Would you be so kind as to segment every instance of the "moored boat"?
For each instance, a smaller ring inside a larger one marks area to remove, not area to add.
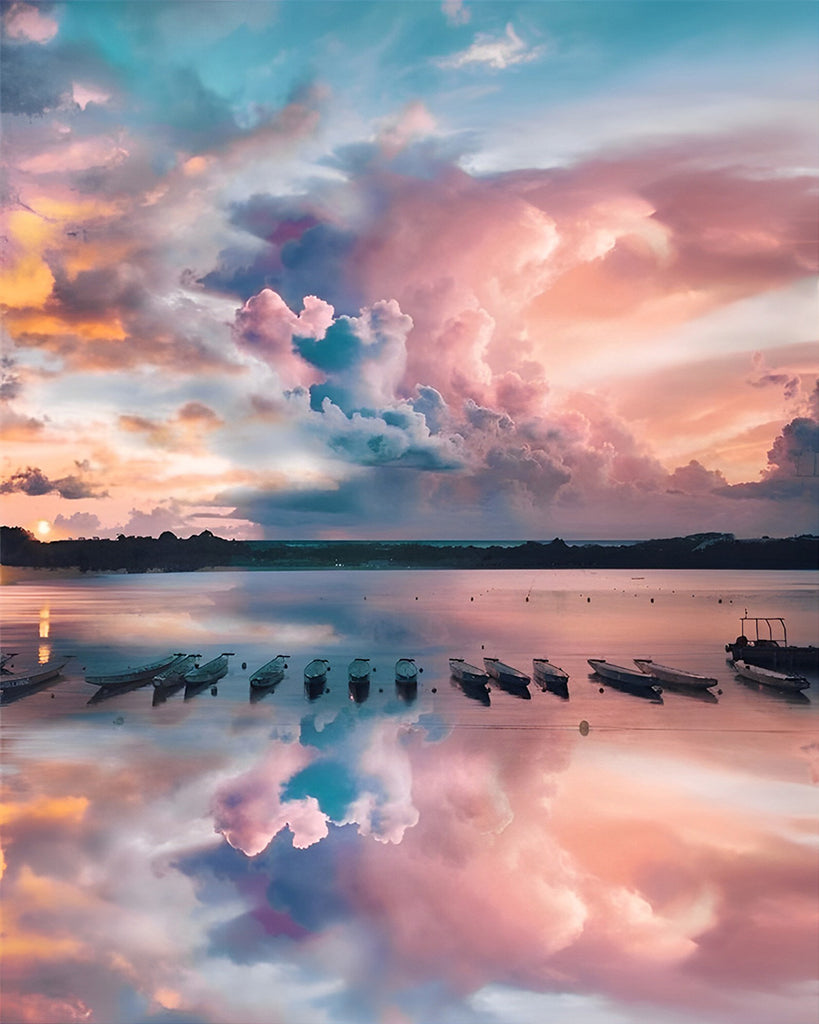
[[[800,692],[810,686],[810,681],[802,675],[790,674],[746,663],[743,659],[733,660],[733,667],[738,674],[744,678],[763,685],[789,692]]]
[[[177,659],[184,656],[176,652],[149,663],[128,668],[120,672],[100,675],[86,675],[85,681],[92,685],[109,688],[140,682],[147,681],[168,667]]]
[[[355,658],[348,664],[348,678],[350,682],[361,682],[369,680],[370,672],[370,662],[369,658]]]
[[[605,659],[587,659],[588,663],[597,674],[617,687],[637,695],[649,697],[653,699],[662,700],[660,687],[656,686],[645,673],[607,662]]]
[[[489,680],[488,674],[482,671],[477,667],[466,662],[461,658],[450,658],[449,661],[450,670],[453,677],[463,684],[485,687]]]
[[[229,666],[228,659],[233,656],[233,652],[223,652],[217,657],[198,667],[192,668],[184,674],[183,678],[187,687],[198,687],[214,683],[227,674]]]
[[[503,662],[496,658],[484,657],[484,666],[489,676],[495,680],[502,686],[508,688],[521,689],[529,686],[530,678],[527,674],[516,668]]]
[[[288,667],[286,659],[290,656],[280,654],[263,665],[250,676],[249,682],[251,687],[258,688],[263,688],[272,686],[281,681],[284,675],[284,671]]]
[[[551,691],[563,697],[568,697],[568,673],[545,658],[533,658],[533,674],[535,681],[543,691]]]
[[[802,646],[789,644],[784,618],[771,616],[765,617],[751,617],[746,614],[740,619],[740,633],[734,641],[725,645],[725,649],[734,663],[739,659],[747,665],[754,665],[785,672],[800,668],[819,669],[819,646]]]
[[[4,672],[8,672],[11,670],[6,669],[6,665],[14,658],[17,656],[16,652],[6,652],[4,653],[0,653],[0,671]]]
[[[43,663],[23,672],[0,676],[0,691],[4,694],[10,691],[36,685],[49,680],[57,676],[69,659],[65,658],[61,660],[54,659]]]
[[[646,675],[668,686],[673,687],[691,689],[705,689],[717,685],[718,679],[659,664],[648,658],[634,658],[634,662]]]
[[[180,654],[167,668],[153,676],[152,682],[155,688],[170,688],[174,686],[181,685],[184,681],[185,674],[195,667],[199,654]]]
[[[370,662],[368,658],[357,658],[352,660],[348,667],[348,683],[350,698],[356,703],[363,703],[368,698],[370,689]]]
[[[410,687],[417,685],[418,669],[413,658],[400,658],[396,661],[395,668],[395,681],[397,685]]]
[[[325,689],[327,674],[330,669],[330,664],[326,659],[318,658],[308,663],[304,670],[304,682],[305,692],[309,700],[315,699],[323,693]]]

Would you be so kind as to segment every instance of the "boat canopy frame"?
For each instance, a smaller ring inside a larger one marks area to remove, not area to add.
[[[781,625],[782,637],[781,643],[786,647],[788,646],[786,625],[783,617],[768,616],[752,617],[747,615],[747,609],[745,614],[741,619],[741,630],[740,635],[747,638],[749,642],[774,645],[779,645],[780,641],[773,636],[774,623]],[[755,636],[751,638],[746,630],[745,623],[753,623]],[[767,628],[767,636],[760,636],[760,623],[764,623]]]

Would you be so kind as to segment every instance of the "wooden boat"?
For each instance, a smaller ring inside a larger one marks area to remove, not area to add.
[[[484,664],[487,674],[505,688],[520,689],[528,687],[531,678],[522,671],[495,658],[483,657]]]
[[[350,698],[356,703],[363,703],[369,697],[370,683],[370,663],[368,658],[356,658],[348,665],[348,683]]]
[[[811,686],[809,680],[803,676],[785,673],[755,665],[749,664],[740,659],[733,662],[733,666],[736,672],[744,678],[763,685],[790,692],[799,692]]]
[[[177,659],[184,656],[177,652],[163,657],[155,661],[126,669],[120,672],[102,675],[86,675],[85,680],[90,684],[102,687],[113,687],[147,681],[168,667]]]
[[[348,667],[348,678],[350,682],[361,682],[369,680],[370,672],[370,662],[369,658],[357,658],[352,660]]]
[[[66,664],[68,659],[59,660],[53,659],[24,672],[0,676],[0,691],[4,694],[10,691],[36,685],[49,680],[57,676]]]
[[[186,687],[195,686],[203,686],[214,683],[227,674],[229,665],[228,658],[233,656],[233,652],[224,652],[215,658],[199,667],[195,667],[186,672],[183,676]]]
[[[249,683],[251,687],[260,688],[270,687],[281,681],[284,675],[284,672],[287,667],[286,659],[290,656],[286,655],[277,655],[254,672],[250,677]]]
[[[819,646],[796,646],[788,643],[787,630],[784,619],[780,617],[751,617],[746,614],[740,619],[740,633],[734,642],[725,645],[725,649],[735,664],[739,659],[747,665],[756,665],[770,669],[790,671],[799,668],[819,668]]]
[[[195,667],[199,654],[180,654],[167,668],[153,677],[152,681],[155,688],[170,688],[176,685],[181,685],[184,681],[185,674]]]
[[[489,680],[488,674],[482,671],[477,667],[466,662],[461,658],[450,658],[449,661],[450,670],[453,677],[463,684],[485,687]]]
[[[568,697],[568,674],[561,668],[553,664],[544,658],[533,658],[533,674],[535,681],[544,692],[548,690],[564,697]]]
[[[610,663],[603,659],[587,659],[589,664],[597,674],[617,687],[633,694],[661,700],[661,689],[652,683],[650,678],[645,673]]]
[[[325,689],[327,673],[330,669],[330,663],[325,659],[318,658],[311,661],[304,669],[304,683],[305,693],[309,700],[313,700],[323,694]]]
[[[395,668],[395,683],[400,686],[410,687],[417,686],[418,669],[413,658],[400,658],[396,661]]]
[[[671,687],[702,690],[717,685],[718,679],[655,663],[652,659],[634,658],[634,662],[642,672],[660,682]]]

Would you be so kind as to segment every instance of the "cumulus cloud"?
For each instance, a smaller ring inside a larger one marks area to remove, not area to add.
[[[56,20],[43,11],[39,6],[23,2],[14,2],[7,6],[3,13],[2,19],[4,31],[8,38],[14,40],[25,40],[42,44],[52,39],[58,31],[59,26]]]
[[[71,500],[91,497],[96,498],[107,498],[108,492],[99,490],[97,486],[78,474],[73,474],[53,480],[48,478],[39,468],[30,466],[23,470],[19,470],[0,482],[0,493],[8,494],[18,492],[31,496],[38,496],[51,493],[58,493],[61,497]],[[77,468],[83,468],[78,462]]]

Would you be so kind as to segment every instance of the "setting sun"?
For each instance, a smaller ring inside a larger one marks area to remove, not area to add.
[[[47,520],[42,519],[37,522],[36,531],[39,537],[45,539],[51,532],[51,523]]]

